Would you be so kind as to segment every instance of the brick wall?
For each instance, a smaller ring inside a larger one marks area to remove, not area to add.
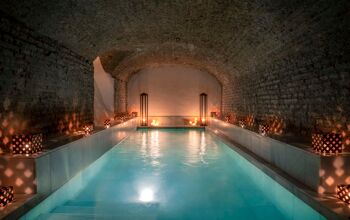
[[[60,45],[56,42],[35,32],[24,25],[0,13],[0,132],[0,145],[2,150],[6,150],[10,139],[10,135],[24,131],[37,132],[43,132],[46,134],[61,132],[65,133],[76,129],[86,122],[93,120],[93,73],[91,63],[87,60],[68,49]]]
[[[287,13],[284,20],[276,21],[272,24],[261,22],[261,28],[268,30],[270,37],[264,37],[265,31],[256,34],[255,38],[261,40],[261,46],[255,50],[254,62],[249,63],[245,69],[241,69],[241,74],[234,77],[232,104],[232,110],[241,114],[252,114],[261,119],[274,116],[283,118],[289,131],[307,135],[314,129],[337,131],[347,137],[348,146],[350,142],[350,46],[349,41],[350,35],[348,19],[349,15],[345,1],[339,1],[335,4],[326,1],[315,5],[311,8]],[[266,51],[263,45],[276,45],[271,49]]]

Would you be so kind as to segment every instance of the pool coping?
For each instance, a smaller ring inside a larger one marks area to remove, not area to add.
[[[238,153],[263,172],[290,192],[328,219],[341,220],[350,220],[350,207],[348,207],[342,202],[334,196],[330,195],[321,195],[315,192],[309,187],[290,176],[288,174],[252,152],[248,149],[220,132],[216,132],[207,126],[206,130],[215,136],[219,137],[219,139],[229,146],[233,150]]]

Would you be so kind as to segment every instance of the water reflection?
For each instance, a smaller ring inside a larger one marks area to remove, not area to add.
[[[190,143],[186,146],[188,154],[186,155],[186,159],[185,163],[188,165],[192,165],[201,163],[205,164],[209,163],[206,161],[207,151],[207,138],[204,132],[199,132],[194,130],[190,130],[188,134],[188,143]]]
[[[150,163],[152,167],[159,167],[160,165],[161,152],[160,151],[160,144],[159,131],[157,130],[151,130],[153,131],[146,132],[142,132],[141,143],[141,155],[146,163]],[[150,142],[146,141],[148,140],[148,134],[150,134]]]

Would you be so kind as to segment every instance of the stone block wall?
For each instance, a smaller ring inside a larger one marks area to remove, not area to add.
[[[3,151],[7,151],[9,144],[11,135],[16,133],[27,132],[43,132],[44,134],[61,133],[67,133],[75,130],[87,122],[93,120],[93,71],[91,62],[53,40],[43,36],[32,30],[16,20],[6,16],[4,13],[0,13],[0,146]]]
[[[248,32],[250,36],[260,42],[256,48],[254,55],[250,54],[251,62],[247,62],[245,68],[241,68],[240,74],[233,76],[232,111],[242,115],[252,114],[262,120],[269,117],[277,117],[282,118],[288,131],[308,136],[312,130],[317,129],[328,131],[337,131],[345,137],[346,145],[350,146],[350,47],[349,40],[350,36],[349,25],[349,14],[348,10],[349,2],[343,1],[323,1],[313,5],[300,6],[300,10],[290,9],[280,13],[280,19],[267,19],[271,17],[278,18],[277,13],[272,13],[261,19],[261,22],[257,23],[255,29]]]
[[[115,79],[114,87],[115,89],[114,101],[114,105],[115,113],[124,112],[128,111],[127,110],[127,82],[124,81],[119,79]]]

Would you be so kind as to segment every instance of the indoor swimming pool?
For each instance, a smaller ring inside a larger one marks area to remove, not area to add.
[[[263,219],[325,219],[323,216],[296,197],[213,135],[203,130],[197,129],[140,129],[113,148],[24,216],[21,219],[160,219]]]

